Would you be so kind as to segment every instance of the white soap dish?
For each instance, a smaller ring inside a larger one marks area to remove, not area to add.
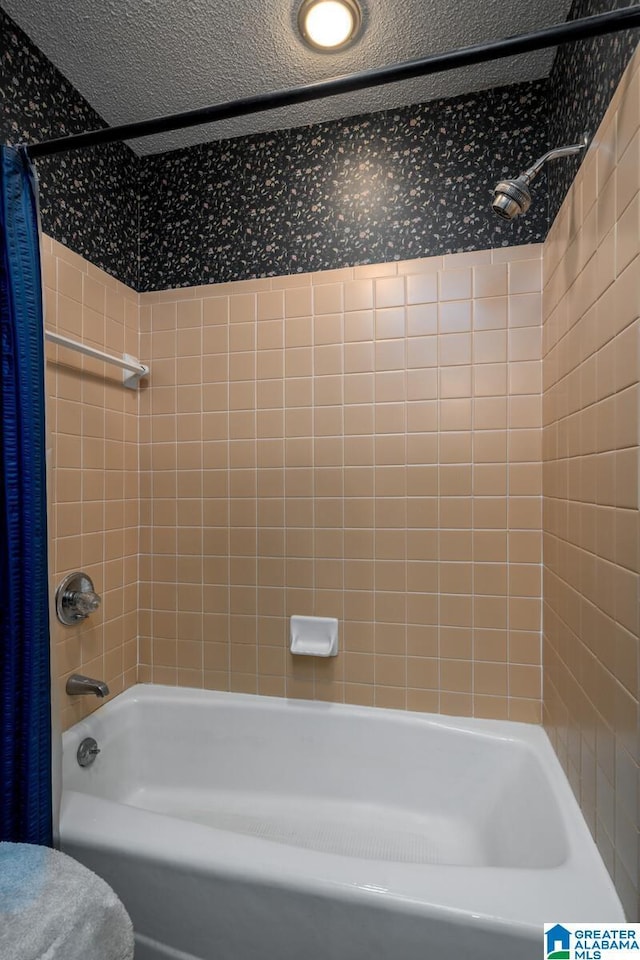
[[[336,656],[338,652],[338,620],[334,618],[303,616],[294,615],[290,619],[290,649],[292,654],[299,655],[326,657]]]

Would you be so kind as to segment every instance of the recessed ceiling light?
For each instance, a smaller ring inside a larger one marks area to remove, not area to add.
[[[358,34],[362,23],[361,11],[357,0],[304,0],[298,13],[298,25],[301,34],[306,43],[316,49],[327,51],[342,49],[350,44]]]

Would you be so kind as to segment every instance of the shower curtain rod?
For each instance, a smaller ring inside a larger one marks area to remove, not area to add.
[[[626,8],[548,27],[537,31],[399,63],[394,65],[349,74],[326,81],[320,81],[302,86],[249,97],[193,110],[64,137],[24,146],[30,158],[35,159],[75,149],[81,149],[148,136],[338,95],[476,64],[636,27],[640,27],[640,3]]]

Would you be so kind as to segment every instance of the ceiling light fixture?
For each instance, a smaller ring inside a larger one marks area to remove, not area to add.
[[[356,0],[304,0],[298,13],[298,26],[302,37],[307,44],[315,49],[330,52],[342,49],[351,44],[358,34],[362,24],[362,16],[360,7]]]

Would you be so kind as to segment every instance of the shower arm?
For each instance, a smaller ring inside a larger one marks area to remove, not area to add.
[[[528,184],[535,179],[545,164],[549,161],[569,156],[575,155],[586,149],[588,142],[586,135],[582,142],[552,149],[546,153],[521,175],[520,179],[525,180]]]

